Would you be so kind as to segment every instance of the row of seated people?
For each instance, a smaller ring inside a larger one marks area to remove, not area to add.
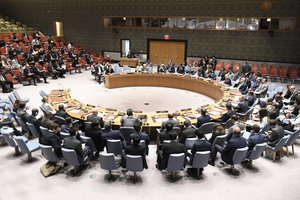
[[[6,84],[10,84],[12,90],[13,88],[13,84],[27,80],[35,84],[39,82],[39,78],[43,78],[45,82],[47,77],[49,76],[56,80],[59,77],[64,78],[64,73],[73,71],[81,73],[81,67],[86,69],[94,63],[98,62],[98,58],[93,55],[89,54],[86,50],[75,47],[71,42],[66,46],[63,42],[55,41],[51,36],[48,41],[41,41],[37,33],[34,37],[30,37],[33,41],[29,40],[30,43],[23,43],[23,40],[14,41],[10,44],[5,44],[5,47],[1,47],[1,58],[0,69],[1,75],[0,77],[2,86]],[[27,36],[23,37],[27,39]]]

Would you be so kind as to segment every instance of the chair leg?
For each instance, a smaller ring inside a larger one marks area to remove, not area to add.
[[[176,172],[172,171],[172,176],[173,182],[175,179],[175,173]]]
[[[200,168],[197,168],[197,178],[200,179]]]
[[[294,156],[294,144],[290,145],[292,146],[292,153]]]
[[[19,148],[17,147],[15,147],[15,155],[19,155],[20,153]]]
[[[135,171],[134,173],[134,184],[135,184],[137,180],[137,175]]]
[[[286,147],[286,153],[289,158],[289,150],[287,145]]]
[[[28,157],[28,161],[31,161],[32,159],[32,154],[31,153],[27,153]]]
[[[108,179],[109,181],[112,180],[112,172],[113,171],[109,170],[109,178]]]
[[[275,162],[276,158],[276,152],[275,151],[271,154],[274,154],[272,155],[273,157],[273,162]]]

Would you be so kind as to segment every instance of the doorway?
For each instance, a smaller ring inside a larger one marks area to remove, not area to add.
[[[54,24],[54,27],[55,37],[63,37],[64,36],[63,27],[63,22],[56,21]]]
[[[121,57],[125,57],[129,54],[130,50],[130,40],[128,39],[121,39]]]

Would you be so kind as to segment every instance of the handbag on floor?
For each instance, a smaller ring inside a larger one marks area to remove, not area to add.
[[[58,171],[59,167],[59,166],[50,162],[47,162],[47,163],[40,167],[40,170],[41,172],[44,177],[48,177],[54,174]]]

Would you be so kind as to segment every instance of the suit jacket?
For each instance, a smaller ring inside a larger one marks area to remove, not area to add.
[[[249,137],[248,142],[248,146],[249,150],[247,151],[250,151],[254,148],[256,144],[261,144],[265,142],[265,137],[263,135],[259,134],[255,133],[257,134],[252,135],[254,136]]]
[[[96,121],[101,125],[99,126],[103,128],[104,127],[104,123],[103,118],[99,116],[89,115],[88,117],[87,115],[87,120],[88,122],[92,122]]]
[[[177,132],[173,131],[168,132],[166,130],[162,131],[159,135],[159,137],[161,144],[162,144],[164,140],[171,140],[172,137],[170,136],[175,134],[176,136],[177,134]]]
[[[134,127],[135,122],[136,123],[139,123],[140,121],[137,117],[131,116],[124,116],[123,118],[122,116],[121,122],[121,126],[126,127]]]
[[[228,142],[224,148],[223,149],[221,153],[221,157],[224,162],[228,164],[232,165],[233,163],[232,159],[235,152],[237,148],[243,148],[247,146],[247,142],[245,138],[241,137],[232,137]]]
[[[249,104],[247,105],[251,107],[254,103],[255,101],[255,100],[254,96],[248,95],[250,96],[246,96],[245,101]]]
[[[160,131],[163,131],[165,128],[167,123],[171,122],[172,123],[174,127],[179,127],[179,123],[176,119],[172,118],[167,120],[163,122],[162,123],[162,127],[161,125]]]
[[[68,118],[68,114],[63,110],[59,110],[54,114],[61,117],[65,119],[66,119],[67,116]]]
[[[54,126],[55,122],[47,118],[43,117],[41,121],[41,122],[40,126],[50,129],[52,126],[53,124]]]
[[[167,167],[168,161],[170,154],[181,153],[185,153],[186,155],[186,151],[183,144],[177,142],[173,140],[169,143],[166,143],[162,145],[162,153],[163,157],[162,162],[162,169],[166,169]]]
[[[220,122],[224,123],[230,119],[231,119],[231,117],[236,113],[232,110],[228,110],[227,112],[223,114],[220,118],[215,120],[216,122]]]
[[[90,137],[93,141],[98,152],[99,151],[103,151],[103,147],[102,143],[103,145],[102,138],[102,132],[100,128],[94,128],[90,127],[85,130],[85,136]]]
[[[47,131],[43,136],[40,142],[41,142],[41,144],[47,145],[51,146],[54,150],[54,151],[58,157],[61,157],[62,156],[61,147],[61,140],[59,136],[49,131]]]
[[[245,101],[241,102],[237,105],[236,109],[238,110],[235,112],[241,113],[245,113],[249,110],[249,106],[247,102]]]
[[[191,151],[193,158],[194,156],[195,155],[197,151],[211,151],[211,143],[207,141],[204,139],[200,139],[196,141],[192,147]]]
[[[245,82],[243,83],[242,84],[238,86],[239,91],[243,94],[246,94],[248,91],[248,87],[246,83]]]
[[[233,134],[233,127],[237,126],[238,127],[239,127],[241,131],[245,129],[244,125],[242,123],[238,122],[239,123],[236,123],[231,127],[228,129],[228,134],[227,132],[226,140],[227,142],[232,138]]]
[[[280,139],[284,137],[284,130],[282,126],[277,126],[274,128],[272,128],[271,133],[267,135],[268,145],[272,146],[273,147],[277,146],[276,145],[280,140]]]
[[[64,137],[63,147],[67,149],[71,149],[75,150],[76,153],[78,158],[79,162],[80,163],[82,164],[84,159],[83,158],[83,151],[81,142],[74,137],[70,136],[65,138]]]
[[[268,89],[268,85],[266,84],[261,84],[255,91],[256,94],[260,95],[260,97],[265,97],[267,93]]]
[[[231,79],[225,79],[224,82],[224,84],[226,84],[230,86],[231,86]]]
[[[191,138],[196,137],[195,131],[196,133],[196,131],[197,130],[191,127],[188,127],[183,131],[182,132],[179,139],[179,143],[185,144],[186,137],[187,138]]]
[[[148,145],[150,144],[150,140],[149,135],[143,132],[137,132],[130,135],[131,140],[134,136],[135,135],[139,136],[140,140],[144,140],[145,142],[146,155],[148,155],[149,151],[149,149]]]
[[[107,140],[113,139],[116,140],[120,140],[123,146],[124,149],[126,145],[125,137],[124,139],[123,135],[122,135],[119,130],[111,130],[109,131],[103,131],[102,136],[102,143],[103,147],[106,146],[107,142]]]
[[[142,156],[143,164],[143,166],[146,170],[148,167],[145,156],[145,147],[141,146],[142,145],[137,146],[137,147],[133,145],[130,145],[126,147],[125,150],[125,154],[132,155],[138,155]]]
[[[211,121],[211,119],[209,115],[205,115],[203,116],[202,114],[201,116],[197,118],[197,122],[196,127],[198,128],[202,125],[206,123]]]

